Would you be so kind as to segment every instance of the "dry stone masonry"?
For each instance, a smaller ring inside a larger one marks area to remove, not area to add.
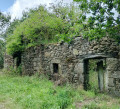
[[[99,77],[99,82],[100,90],[103,91],[105,90],[120,96],[120,45],[117,43],[112,39],[106,37],[99,40],[88,41],[87,39],[83,39],[82,37],[75,37],[71,43],[70,44],[64,43],[41,45],[27,49],[23,52],[21,58],[22,70],[22,74],[27,75],[31,75],[37,73],[43,73],[49,75],[50,78],[56,81],[60,80],[66,82],[70,82],[75,83],[79,85],[83,85],[86,90],[87,85],[89,82],[89,60],[92,59],[97,59],[101,61],[103,61],[103,59],[106,63],[106,67],[104,71],[102,67],[102,62],[99,63],[98,66],[100,65],[101,67],[97,67],[100,73],[98,79]],[[5,56],[5,66],[6,68],[9,64],[9,57]]]
[[[13,67],[13,61],[14,61],[12,56],[5,54],[4,57],[4,68],[9,69],[12,65]]]

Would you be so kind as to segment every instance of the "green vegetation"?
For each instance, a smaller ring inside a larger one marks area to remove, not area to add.
[[[2,32],[5,30],[3,28],[7,26],[8,24],[9,26],[10,16],[8,15],[3,14],[0,10],[0,68],[3,68],[3,64],[4,62],[3,57],[5,49],[5,42],[1,39],[2,35]]]
[[[13,34],[13,32],[16,27],[20,22],[21,21],[16,19],[12,22],[10,22],[10,23],[6,30],[3,32],[2,33],[0,36],[3,38],[4,38],[4,40],[9,36]]]
[[[23,17],[19,20],[15,20],[9,24],[10,16],[6,16],[0,12],[0,30],[7,25],[10,25],[5,32],[0,36],[5,38],[7,43],[6,47],[8,53],[14,56],[17,54],[17,56],[21,54],[21,52],[30,47],[42,44],[53,43],[64,41],[69,43],[73,37],[78,36],[86,37],[90,39],[98,39],[102,37],[107,36],[114,38],[119,42],[120,40],[120,19],[118,15],[115,19],[112,11],[114,8],[119,15],[120,13],[120,4],[119,0],[88,0],[90,1],[84,0],[73,0],[80,2],[80,10],[78,5],[70,4],[72,5],[64,5],[60,3],[56,5],[52,3],[49,9],[44,6],[40,6],[37,8],[29,10],[29,12],[24,13]],[[18,76],[21,72],[21,65],[16,69],[10,68],[11,72],[7,72],[9,74],[0,74],[0,109],[3,105],[7,108],[12,109],[76,109],[81,107],[84,109],[120,109],[120,99],[108,96],[107,94],[101,94],[93,92],[98,88],[97,81],[95,77],[97,77],[96,73],[93,71],[90,72],[90,85],[91,91],[84,91],[83,89],[74,87],[74,85],[67,84],[64,86],[55,86],[53,82],[49,81],[46,77],[42,76],[39,77],[35,76]],[[5,47],[5,42],[0,39],[0,67],[3,67],[3,58]],[[91,62],[90,70],[95,68],[92,68],[95,63]],[[91,13],[92,16],[87,18],[87,13]]]
[[[98,72],[96,71],[97,69],[97,62],[100,60],[95,59],[97,60],[92,59],[90,60],[89,61],[89,90],[94,91],[96,93],[100,92],[99,91],[98,78]]]
[[[95,92],[95,93],[99,92],[98,81],[98,72],[96,72],[92,70],[92,71],[89,72],[89,82],[90,88],[89,86],[90,90],[91,90]]]
[[[7,42],[7,51],[8,53],[13,55],[13,54],[24,50],[25,49],[30,47],[33,46],[41,44],[57,42],[61,41],[65,41],[70,42],[73,36],[79,35],[80,24],[76,24],[77,20],[79,17],[80,10],[76,6],[72,5],[68,6],[69,5],[65,5],[65,6],[61,4],[56,5],[52,4],[52,5],[50,8],[51,11],[50,11],[44,6],[39,6],[38,8],[30,10],[27,14],[27,17],[18,24],[12,33],[13,34],[8,35]]]
[[[9,24],[10,19],[10,15],[6,14],[8,15],[3,14],[0,10],[0,31],[4,29],[2,28]]]
[[[119,7],[120,3],[118,0],[109,0],[111,1],[105,0],[73,0],[81,3],[76,5],[74,4],[66,5],[61,2],[55,5],[56,4],[51,4],[50,8],[45,8],[47,7],[41,5],[37,8],[33,9],[30,9],[29,12],[25,12],[23,16],[20,20],[16,20],[12,23],[11,24],[4,35],[4,37],[7,37],[7,44],[6,46],[8,54],[14,55],[15,54],[19,52],[19,53],[32,46],[40,45],[41,44],[54,43],[64,41],[69,43],[72,39],[73,37],[77,36],[81,36],[85,38],[87,38],[91,40],[95,39],[99,39],[106,36],[111,37],[115,39],[119,42],[120,42],[120,36],[119,38],[120,32],[120,20],[119,15],[120,11]],[[115,10],[116,16],[115,18],[114,16],[113,9]]]
[[[2,40],[0,40],[0,69],[3,68],[4,61],[4,57],[5,47],[5,42]]]
[[[102,37],[109,36],[107,37],[111,37],[115,39],[119,42],[120,42],[120,0],[75,0],[73,1],[79,2],[80,10],[82,10],[82,14],[80,16],[80,22],[83,24],[84,28],[83,36],[88,37],[91,39],[98,39]]]
[[[100,92],[99,91],[99,84],[98,86],[99,81],[98,77],[99,73],[98,75],[98,69],[97,64],[100,60],[99,59],[95,59],[94,61],[94,59],[90,59],[89,62],[89,90],[94,91],[96,93]],[[106,66],[105,60],[103,60],[103,61],[103,67],[105,70]],[[104,72],[106,71],[102,71]],[[103,74],[103,76],[104,76],[104,75]],[[105,87],[105,86],[104,85],[104,87]]]
[[[84,91],[83,89],[79,88],[74,88],[71,85],[67,84],[64,86],[56,86],[50,81],[45,77],[41,75],[40,77],[34,76],[28,77],[30,76],[14,76],[2,74],[0,74],[0,106],[4,105],[5,108],[12,109],[76,109],[81,107],[84,109],[119,109],[120,107],[120,99],[117,98],[113,98],[107,95],[103,94],[101,94],[95,95],[95,93],[90,91]]]

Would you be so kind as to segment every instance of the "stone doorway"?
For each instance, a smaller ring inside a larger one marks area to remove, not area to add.
[[[84,89],[87,90],[93,90],[99,92],[97,91],[102,92],[105,90],[105,71],[106,63],[105,58],[92,58],[88,59],[85,59],[84,62]]]

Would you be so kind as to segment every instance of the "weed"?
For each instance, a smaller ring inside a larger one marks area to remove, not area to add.
[[[113,109],[119,109],[119,99],[111,98],[104,94],[97,95],[96,96],[94,92],[90,91],[85,91],[82,89],[78,88],[74,88],[69,84],[67,84],[63,86],[55,86],[53,82],[49,81],[46,77],[42,75],[38,77],[39,76],[30,76],[32,77],[26,76],[11,76],[7,74],[3,75],[4,74],[0,74],[0,104],[3,102],[8,102],[8,104],[4,106],[6,106],[6,109],[8,105],[10,109],[15,109],[17,106],[17,109],[76,109],[76,101],[79,105],[79,103],[84,103],[86,99],[92,100],[89,102],[92,102],[96,97],[98,101],[90,104],[91,105],[86,105],[82,108],[85,109],[110,109],[111,106],[112,108]],[[9,100],[10,102],[7,101]]]

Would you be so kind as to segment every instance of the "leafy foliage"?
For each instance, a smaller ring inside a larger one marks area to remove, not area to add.
[[[31,8],[29,12],[25,12],[24,15],[20,21],[16,24],[13,23],[14,26],[11,28],[16,27],[10,32],[9,32],[7,40],[7,51],[8,53],[13,55],[14,53],[21,52],[25,49],[36,45],[48,43],[53,43],[61,41],[65,41],[69,43],[72,39],[72,37],[76,36],[80,36],[89,38],[90,40],[95,39],[99,39],[104,36],[111,37],[115,39],[119,42],[120,40],[120,36],[119,38],[120,32],[120,25],[119,16],[120,12],[119,7],[119,1],[96,0],[73,0],[80,2],[79,6],[74,4],[69,5],[65,5],[61,3],[61,2],[55,5],[56,4],[51,4],[50,8],[49,9],[44,6],[39,6],[38,8],[32,9]],[[118,16],[114,17],[114,15],[113,11],[114,9]],[[7,30],[12,30],[10,29],[9,29]]]
[[[13,54],[19,51],[21,51],[25,49],[26,48],[37,45],[46,43],[46,42],[50,43],[51,42],[65,41],[70,42],[72,37],[79,34],[79,29],[75,27],[77,26],[78,27],[81,25],[76,24],[76,19],[78,19],[80,11],[80,10],[73,5],[69,6],[62,6],[62,4],[56,5],[52,4],[50,8],[51,11],[47,11],[49,10],[43,6],[39,6],[39,8],[33,9],[30,10],[29,13],[26,13],[27,18],[22,21],[24,22],[20,22],[16,27],[12,33],[7,39],[7,51],[9,54]]]
[[[82,10],[82,14],[80,16],[80,23],[83,23],[84,29],[83,36],[89,37],[91,39],[100,38],[106,36],[112,37],[113,38],[120,42],[120,1],[118,0],[75,0],[73,1],[79,2],[80,9]]]
[[[2,28],[4,27],[8,24],[10,19],[10,15],[6,15],[1,12],[0,13],[0,30],[4,29]]]
[[[4,59],[5,46],[5,44],[3,40],[0,40],[0,68],[3,68],[4,61],[3,57]]]
[[[12,35],[13,32],[16,27],[19,23],[20,21],[16,19],[12,22],[10,22],[8,27],[7,27],[5,31],[3,31],[0,35],[3,39],[5,39],[9,36]]]
[[[0,34],[1,34],[4,29],[3,29],[5,26],[9,24],[10,16],[8,15],[6,15],[1,12],[0,13]],[[5,48],[5,44],[3,40],[1,38],[0,40],[0,68],[3,68],[3,64],[4,62],[3,57]],[[1,36],[2,35],[0,35],[0,36]]]

